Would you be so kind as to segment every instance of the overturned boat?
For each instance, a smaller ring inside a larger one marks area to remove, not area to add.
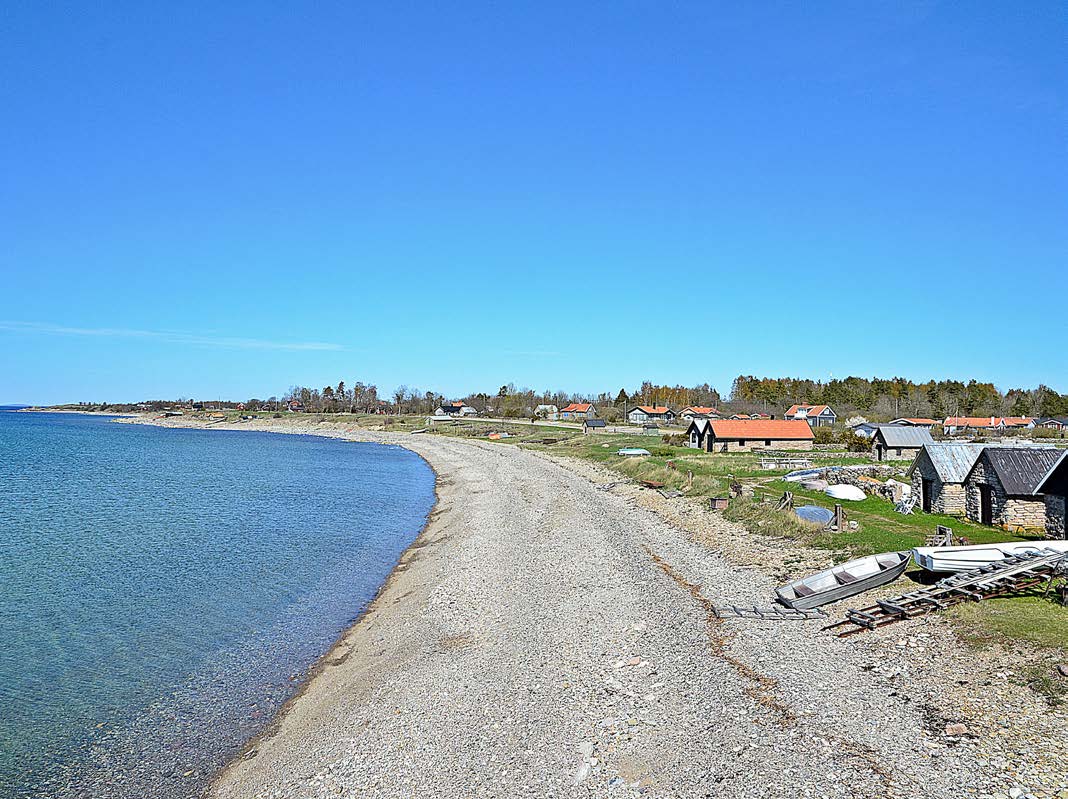
[[[902,575],[909,565],[911,551],[876,554],[856,559],[789,583],[775,590],[777,601],[785,606],[797,609],[809,609],[850,597],[892,582]]]
[[[1028,555],[1048,551],[1062,552],[1068,554],[1068,541],[1044,540],[1031,542],[1027,541],[961,546],[916,547],[912,552],[914,560],[921,568],[934,572],[961,572],[986,566],[1003,560],[1012,555]]]

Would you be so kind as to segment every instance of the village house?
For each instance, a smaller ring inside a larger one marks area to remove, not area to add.
[[[894,460],[913,460],[923,446],[934,443],[930,430],[923,427],[907,427],[891,425],[878,425],[872,436],[872,456],[875,461]]]
[[[811,427],[804,420],[710,420],[696,419],[691,422],[687,432],[688,445],[710,452],[747,452],[759,449],[800,450],[812,450],[814,437]]]
[[[588,434],[596,432],[605,432],[606,422],[601,419],[596,419],[588,418],[583,421],[582,429],[584,434],[588,435]]]
[[[733,414],[728,418],[731,420],[769,420],[774,418],[772,415],[763,413],[756,413],[752,414]]]
[[[1034,494],[1044,496],[1046,505],[1046,534],[1048,538],[1068,539],[1068,452],[1062,451],[1060,457],[1038,483],[1035,489]]]
[[[302,401],[295,399],[290,399],[287,404],[287,410],[290,412],[302,412],[306,409]]]
[[[559,419],[560,414],[558,406],[549,404],[539,404],[534,410],[534,417],[555,421]]]
[[[968,518],[981,524],[998,526],[1007,529],[1046,529],[1046,504],[1044,496],[1036,492],[1039,484],[1062,455],[1061,451],[1054,448],[996,447],[991,446],[983,449],[965,480],[966,514]]]
[[[786,412],[783,419],[790,420],[805,420],[813,427],[832,426],[837,420],[837,415],[829,406],[824,404],[818,405],[794,404]]]
[[[962,516],[966,514],[966,498],[964,481],[984,448],[983,444],[955,443],[930,443],[921,448],[907,474],[911,478],[912,495],[917,498],[923,512]]]
[[[476,409],[462,402],[443,402],[434,412],[434,416],[441,417],[460,417],[477,415]]]
[[[629,422],[633,424],[640,424],[657,423],[661,422],[669,424],[675,421],[676,415],[672,409],[666,406],[637,406],[627,413],[627,417]]]
[[[952,435],[969,430],[995,430],[999,428],[1000,420],[996,417],[947,417],[943,422],[943,428],[946,434]]]
[[[1063,430],[1068,428],[1068,417],[1041,417],[1033,420],[1033,424],[1035,428],[1040,428],[1056,430]]]
[[[686,421],[690,421],[696,418],[702,418],[706,419],[719,417],[718,410],[712,407],[694,406],[688,406],[678,413],[679,418]]]
[[[559,419],[581,419],[594,418],[598,415],[596,409],[591,403],[572,403],[560,410]]]
[[[1021,429],[1035,427],[1035,420],[1029,417],[1001,417],[991,416],[989,417],[947,417],[943,423],[943,428],[948,435],[954,435],[959,432],[965,432],[969,430],[984,431],[998,431],[1007,429]]]
[[[1030,429],[1035,426],[1033,417],[1003,417],[1001,420],[1001,427],[1008,429]]]
[[[891,421],[889,424],[898,426],[915,427],[925,427],[930,430],[937,422],[937,420],[925,418],[899,418]]]

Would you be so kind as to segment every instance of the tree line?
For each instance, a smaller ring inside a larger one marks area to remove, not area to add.
[[[723,413],[767,412],[778,416],[795,403],[830,404],[843,421],[851,415],[863,415],[876,422],[899,417],[920,417],[940,419],[950,416],[1068,416],[1068,397],[1042,384],[1033,389],[1016,388],[1001,392],[990,382],[942,380],[919,383],[898,377],[888,379],[851,377],[824,382],[805,378],[771,378],[740,375],[734,380],[726,402],[708,382],[694,386],[659,384],[646,380],[634,388],[590,394],[521,388],[510,382],[495,390],[451,398],[438,391],[399,385],[391,394],[383,395],[375,384],[356,381],[349,385],[344,381],[318,388],[294,385],[282,397],[252,398],[239,404],[251,411],[284,411],[294,399],[302,404],[304,411],[316,413],[368,413],[429,414],[449,399],[462,401],[483,414],[509,418],[534,417],[539,406],[563,407],[576,402],[593,402],[602,418],[615,422],[636,405],[667,405],[678,411],[687,406],[715,407]],[[176,403],[153,399],[146,404],[150,410],[160,410]],[[238,402],[219,400],[203,404],[218,408],[235,408]],[[132,404],[105,406],[116,409],[134,409]],[[178,399],[177,405],[192,404],[192,400]]]
[[[1014,388],[1001,393],[991,382],[945,380],[920,383],[898,377],[888,379],[851,377],[824,382],[802,378],[778,378],[738,376],[733,383],[730,395],[731,406],[744,410],[786,408],[795,403],[830,404],[840,417],[857,413],[876,418],[919,417],[941,419],[950,416],[1060,416],[1068,414],[1068,395],[1063,395],[1044,385],[1031,389]]]

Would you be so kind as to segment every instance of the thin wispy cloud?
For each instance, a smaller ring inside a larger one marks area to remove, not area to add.
[[[95,338],[132,339],[222,349],[290,351],[340,351],[346,349],[342,344],[323,342],[295,342],[189,333],[180,331],[160,331],[118,328],[90,328],[69,326],[50,323],[0,320],[0,331],[29,334]]]

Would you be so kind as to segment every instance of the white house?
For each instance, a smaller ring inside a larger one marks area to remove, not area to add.
[[[560,416],[558,406],[547,404],[540,404],[535,409],[533,415],[536,417],[554,421],[558,420]]]

